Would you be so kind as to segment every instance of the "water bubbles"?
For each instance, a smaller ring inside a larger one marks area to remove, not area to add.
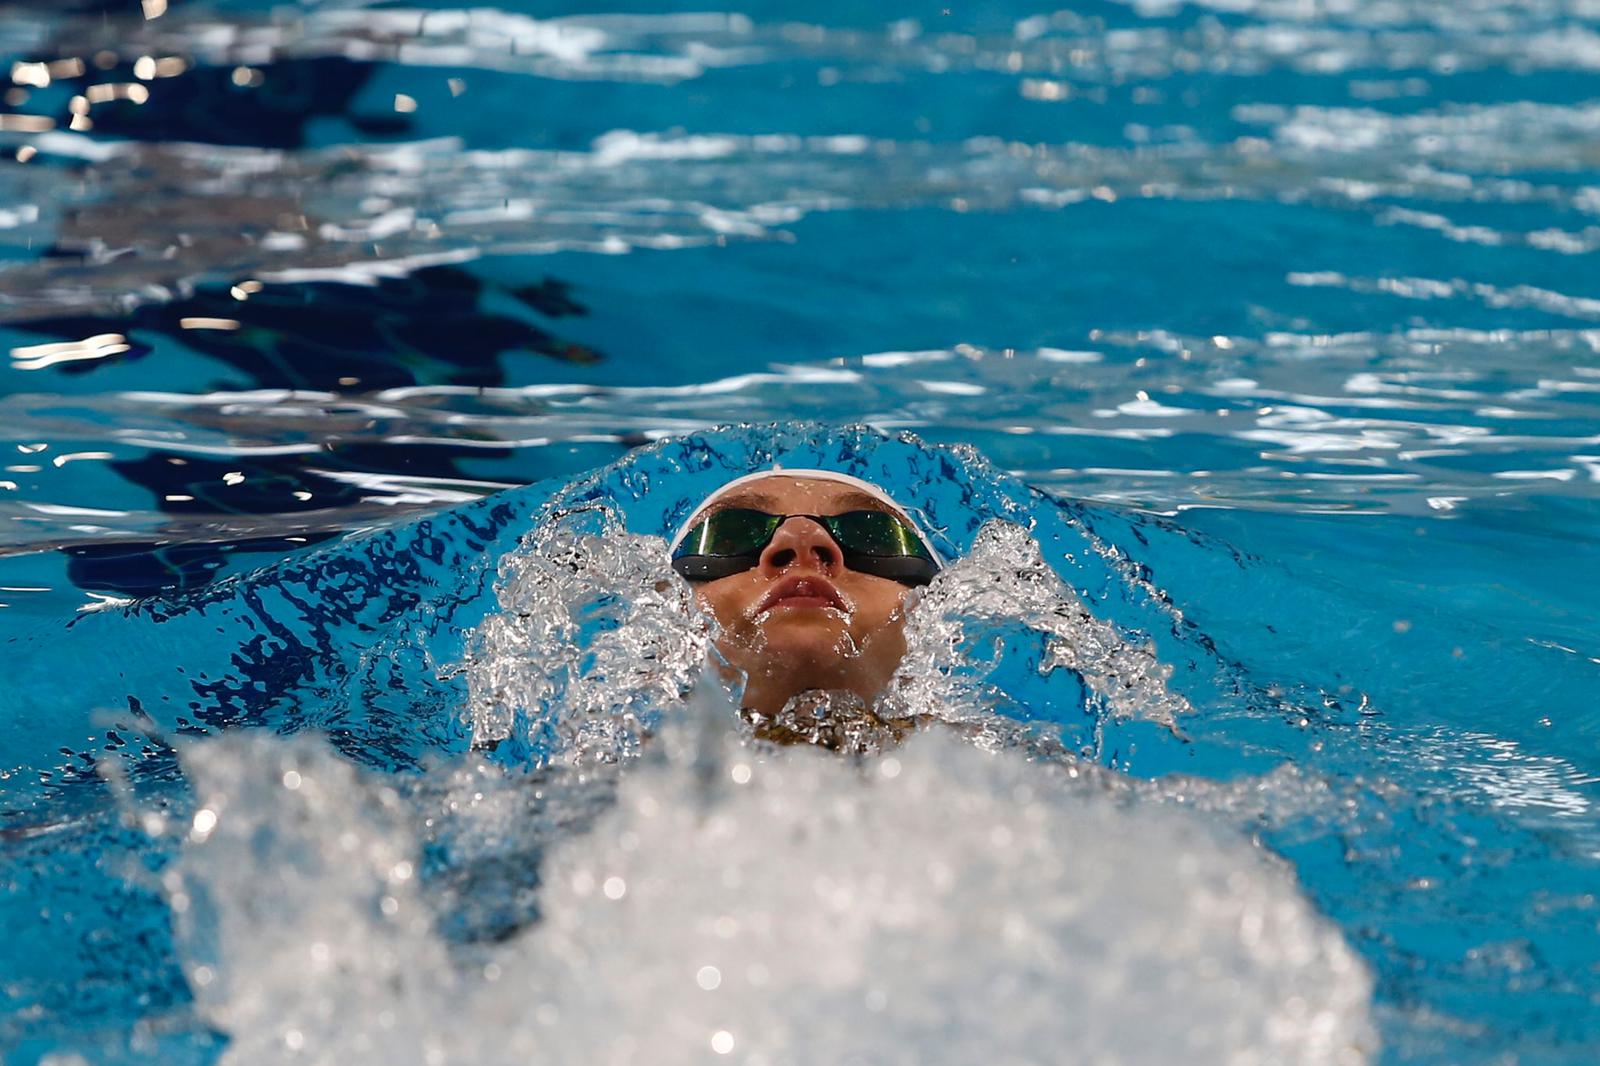
[[[627,884],[624,878],[613,876],[607,878],[603,885],[603,892],[607,899],[615,901],[623,899],[627,892]]]
[[[1166,687],[1171,671],[1149,648],[1095,617],[1079,597],[1046,563],[1037,542],[1017,524],[996,520],[982,527],[970,552],[940,574],[908,616],[906,630],[908,649],[903,666],[892,682],[888,701],[902,715],[924,714],[947,721],[972,722],[1000,695],[987,685],[985,673],[973,670],[975,656],[963,650],[971,631],[992,631],[998,626],[1006,638],[1033,633],[1045,639],[1045,651],[1037,669],[1042,676],[1062,668],[1080,675],[1090,691],[1118,717],[1146,719],[1174,729],[1177,717],[1191,710],[1186,700]]]
[[[755,737],[781,744],[808,744],[839,752],[862,755],[876,754],[897,743],[915,727],[914,719],[899,706],[870,703],[851,691],[818,689],[801,692],[791,698],[776,714],[766,715],[750,710],[740,712]]]
[[[696,982],[700,988],[706,991],[714,991],[722,984],[722,973],[717,967],[710,965],[704,965],[696,973]]]
[[[735,1040],[733,1034],[726,1030],[717,1030],[711,1037],[710,1045],[713,1051],[720,1055],[725,1055],[731,1053],[735,1046]]]
[[[190,839],[198,843],[204,842],[215,828],[218,822],[217,812],[209,808],[200,808],[193,817]]]
[[[511,738],[538,760],[560,760],[577,765],[614,761],[636,751],[648,726],[664,704],[676,704],[686,696],[704,663],[709,640],[707,624],[694,608],[691,590],[671,574],[662,540],[625,533],[616,515],[598,507],[561,513],[532,531],[521,548],[502,559],[498,595],[501,611],[480,625],[467,667],[472,733],[479,746]]]

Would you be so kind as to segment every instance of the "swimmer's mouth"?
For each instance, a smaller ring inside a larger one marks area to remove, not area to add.
[[[844,599],[831,582],[819,576],[801,576],[797,575],[782,579],[767,593],[758,606],[758,613],[763,613],[778,607],[796,607],[832,608],[848,614],[848,607]]]

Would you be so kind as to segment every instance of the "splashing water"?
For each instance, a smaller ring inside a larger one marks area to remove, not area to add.
[[[190,978],[202,1014],[231,1035],[224,1063],[474,1062],[697,1063],[725,1053],[748,1063],[1033,1061],[1091,1048],[1101,1062],[1360,1063],[1372,1046],[1368,973],[1331,926],[1312,912],[1281,864],[1183,814],[1127,802],[1011,753],[987,754],[947,735],[918,736],[892,755],[855,763],[809,749],[752,747],[732,733],[704,733],[705,720],[731,720],[732,705],[707,688],[622,780],[613,802],[587,834],[563,838],[546,858],[541,922],[500,944],[455,951],[433,929],[439,900],[417,873],[419,812],[316,745],[234,737],[193,746],[185,761],[202,803],[167,891],[184,906]],[[504,833],[503,809],[478,826],[464,815],[459,832]]]
[[[1369,960],[1397,890],[1385,850],[1424,832],[1428,854],[1470,853],[1475,820],[1432,821],[1435,801],[1361,772],[1403,758],[1419,766],[1416,740],[1333,698],[1283,619],[1292,588],[1225,547],[1156,519],[1121,516],[1041,496],[963,451],[872,432],[779,424],[671,440],[567,486],[543,486],[462,509],[451,519],[326,549],[289,572],[264,571],[218,587],[200,610],[100,612],[71,630],[76,638],[165,641],[173,664],[110,680],[163,715],[162,699],[268,674],[252,662],[219,673],[190,634],[228,624],[244,635],[271,621],[292,636],[301,616],[271,611],[276,588],[339,589],[343,598],[296,596],[317,649],[301,688],[265,694],[252,722],[285,730],[326,728],[338,758],[301,738],[185,742],[178,786],[133,771],[133,791],[161,801],[182,835],[107,844],[178,860],[154,917],[176,914],[180,939],[166,958],[188,980],[156,1017],[193,1061],[544,1061],[694,1061],[951,1061],[1091,1052],[1112,1061],[1363,1062],[1372,1049],[1368,972],[1316,910],[1329,911]],[[907,664],[883,700],[868,708],[813,692],[786,708],[790,735],[855,757],[764,744],[706,662],[717,631],[670,569],[659,537],[729,475],[778,463],[837,467],[906,492],[950,566],[909,600]],[[1306,669],[1242,664],[1208,637],[1254,626],[1259,611],[1276,652]],[[1173,580],[1199,580],[1244,621],[1189,611]],[[1473,752],[1432,746],[1442,789],[1463,789]],[[1525,767],[1497,753],[1499,777],[1469,783],[1497,797]],[[365,618],[414,616],[420,600],[429,624],[363,628]],[[1561,830],[1538,810],[1517,809],[1530,834]],[[1523,762],[1564,789],[1561,767]],[[390,562],[422,553],[431,563],[412,572]],[[469,563],[499,560],[498,584]]]
[[[992,699],[1005,697],[991,688],[987,700],[974,691],[971,674],[963,678],[969,625],[977,623],[990,629],[997,663],[1004,647],[1014,649],[1028,637],[1045,638],[1036,671],[1044,676],[1061,667],[1080,676],[1088,691],[1091,712],[1097,704],[1118,717],[1146,719],[1176,730],[1176,716],[1192,709],[1183,697],[1167,690],[1171,669],[1158,662],[1149,644],[1136,644],[1090,613],[1078,596],[1046,563],[1037,543],[1017,524],[996,520],[982,527],[969,554],[940,574],[907,618],[908,655],[893,681],[889,701],[898,707],[955,721],[983,715]]]
[[[503,558],[497,590],[501,612],[482,623],[467,670],[474,741],[480,748],[514,736],[531,748],[554,752],[573,762],[610,761],[637,750],[641,730],[663,702],[679,699],[688,691],[709,644],[706,627],[693,610],[691,590],[669,572],[664,544],[657,538],[627,534],[612,511],[597,509],[558,512],[526,537],[521,548]]]
[[[627,533],[615,512],[600,506],[573,510],[558,508],[501,562],[497,594],[500,610],[479,627],[467,667],[474,744],[482,749],[509,740],[521,759],[539,752],[575,764],[612,761],[635,752],[660,710],[688,694],[712,650],[717,623],[697,609],[691,587],[671,574],[661,539]],[[1097,755],[1094,725],[1103,713],[1152,721],[1176,732],[1176,716],[1190,709],[1186,699],[1167,690],[1171,670],[1158,661],[1151,646],[1134,642],[1094,616],[1045,561],[1038,544],[1015,523],[995,519],[980,530],[970,552],[941,572],[927,589],[907,602],[907,655],[885,694],[872,708],[838,694],[802,693],[769,722],[752,715],[760,734],[857,751],[874,750],[899,738],[919,720],[998,728],[996,710],[1015,708],[1002,687],[990,681],[1005,658],[1032,647],[1034,672],[1045,676],[1062,667],[1082,680],[1082,690],[1055,692],[1064,703],[1083,704],[1091,734],[1076,745],[1085,755]]]

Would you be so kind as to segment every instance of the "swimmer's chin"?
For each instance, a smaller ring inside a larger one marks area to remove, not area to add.
[[[755,616],[755,624],[766,645],[780,645],[788,640],[814,640],[817,634],[834,634],[831,640],[850,642],[850,615],[835,607],[812,607],[801,602],[791,606],[780,602],[778,607],[772,607]]]
[[[832,628],[848,628],[853,617],[852,606],[822,597],[798,596],[791,595],[767,600],[748,609],[744,617],[746,622],[753,630],[769,633],[788,628],[810,628],[820,626]]]
[[[861,650],[850,631],[848,617],[833,609],[797,608],[773,611],[761,616],[758,627],[758,653],[777,662],[803,662],[809,666],[828,668],[859,657]]]
[[[851,617],[849,611],[829,602],[812,598],[790,597],[762,609],[757,614],[757,622],[792,621],[802,622],[828,620],[847,624]]]

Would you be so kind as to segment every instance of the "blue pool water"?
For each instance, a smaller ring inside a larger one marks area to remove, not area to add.
[[[0,18],[11,83],[0,107],[1,640],[10,653],[0,727],[0,1062],[528,1061],[784,1061],[1021,1060],[1590,1063],[1600,1054],[1600,537],[1599,18],[1578,0],[1091,3],[1056,12],[1010,3],[751,5],[711,15],[660,3],[441,5],[74,0]],[[969,565],[932,605],[967,620],[962,645],[914,690],[965,725],[1020,722],[993,769],[932,738],[864,787],[832,765],[773,755],[768,772],[702,738],[614,778],[543,778],[603,720],[602,742],[631,753],[634,731],[729,717],[692,674],[629,674],[616,648],[652,647],[670,665],[697,647],[647,644],[684,619],[649,581],[650,542],[723,476],[769,460],[853,468],[920,502]],[[569,507],[611,568],[552,578],[530,528],[561,529]],[[870,910],[925,873],[951,908]],[[1005,569],[1031,539],[1064,586],[1051,592]],[[1067,798],[1033,801],[1059,783],[1039,729],[1077,758]],[[647,922],[589,909],[614,875]],[[725,795],[696,783],[707,760],[758,791]],[[710,964],[697,921],[750,957]],[[984,606],[984,581],[1044,598]],[[516,643],[552,617],[572,625],[547,643]],[[1077,648],[1066,669],[1041,672],[1056,641]],[[636,821],[650,804],[684,818],[652,829]]]

